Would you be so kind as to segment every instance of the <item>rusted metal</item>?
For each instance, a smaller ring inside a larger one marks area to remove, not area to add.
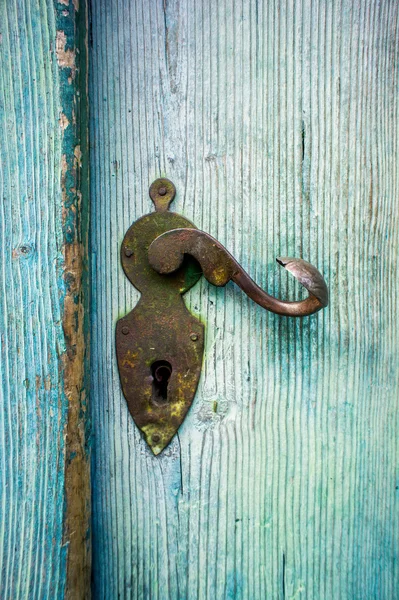
[[[208,281],[217,286],[225,286],[231,279],[252,299],[264,308],[278,314],[297,317],[310,315],[328,305],[328,290],[323,277],[315,267],[302,259],[278,258],[277,262],[288,270],[309,291],[309,298],[296,302],[283,301],[269,295],[256,284],[227,250],[213,236],[199,230],[185,218],[168,210],[175,195],[175,186],[166,178],[156,180],[151,186],[149,192],[157,211],[138,219],[127,231],[121,247],[121,262],[126,275],[130,281],[141,293],[139,303],[130,313],[118,321],[116,329],[116,344],[118,365],[122,387],[130,412],[155,455],[165,448],[177,431],[191,404],[199,381],[204,347],[204,327],[186,308],[181,296],[196,283],[203,273]]]
[[[162,274],[171,274],[181,267],[185,256],[190,255],[198,261],[207,280],[216,286],[224,286],[232,279],[251,299],[264,308],[270,311],[281,315],[299,317],[310,315],[328,305],[328,290],[323,277],[315,267],[303,259],[289,258],[278,258],[277,262],[291,272],[296,279],[309,291],[309,297],[301,301],[291,302],[280,300],[270,295],[257,285],[221,243],[205,232],[186,228],[180,228],[163,234],[153,241],[149,249],[149,262],[156,271]]]
[[[123,392],[133,419],[144,435],[154,454],[158,454],[167,446],[182,422],[193,400],[200,376],[204,344],[204,327],[187,309],[181,296],[195,284],[202,275],[198,263],[189,256],[171,276],[160,275],[150,265],[148,259],[148,249],[153,240],[165,232],[177,228],[195,228],[193,224],[183,217],[167,210],[175,194],[175,187],[168,179],[158,179],[149,190],[157,211],[146,215],[135,222],[126,233],[121,248],[121,260],[124,271],[129,280],[142,294],[136,307],[118,321],[116,329],[116,345],[118,365]]]

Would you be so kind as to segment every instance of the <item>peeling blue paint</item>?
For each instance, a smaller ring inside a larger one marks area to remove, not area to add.
[[[0,162],[1,197],[0,208],[0,280],[2,303],[0,314],[0,454],[3,458],[0,462],[0,598],[63,598],[66,591],[68,544],[64,544],[65,438],[68,410],[68,400],[64,386],[63,360],[68,344],[63,330],[64,304],[68,290],[64,278],[64,244],[75,238],[79,222],[73,169],[76,159],[76,129],[71,124],[75,122],[77,84],[72,75],[73,68],[60,65],[57,59],[57,32],[64,32],[67,52],[76,45],[76,16],[72,0],[67,7],[51,0],[23,0],[17,3],[0,3]],[[63,128],[60,120],[62,113],[69,124]],[[63,197],[62,182],[67,192]]]

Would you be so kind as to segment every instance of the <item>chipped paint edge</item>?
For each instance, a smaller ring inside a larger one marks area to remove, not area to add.
[[[88,37],[87,7],[85,2],[78,3],[74,0],[65,0],[62,4],[55,2],[57,30],[55,44],[55,52],[59,74],[60,102],[59,124],[62,134],[61,182],[62,200],[63,254],[64,295],[63,300],[63,325],[66,347],[60,367],[63,371],[64,394],[68,405],[68,414],[64,434],[66,446],[65,451],[64,538],[64,545],[67,550],[67,568],[65,598],[86,599],[90,597],[91,547],[90,515],[91,501],[90,476],[90,439],[88,362],[89,358],[89,296],[88,273],[89,190],[88,169],[88,71],[87,67]]]

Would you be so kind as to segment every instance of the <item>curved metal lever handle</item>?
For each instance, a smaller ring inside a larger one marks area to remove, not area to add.
[[[276,258],[277,262],[291,272],[294,276],[309,292],[309,297],[301,301],[291,302],[280,300],[268,294],[257,285],[222,244],[205,232],[196,229],[182,228],[168,231],[157,237],[150,245],[148,255],[151,266],[161,274],[169,274],[177,270],[182,264],[185,253],[193,256],[200,264],[205,278],[215,286],[224,286],[232,279],[251,299],[264,308],[274,313],[287,316],[300,317],[311,315],[328,305],[328,290],[324,278],[316,268],[305,260],[293,258]]]

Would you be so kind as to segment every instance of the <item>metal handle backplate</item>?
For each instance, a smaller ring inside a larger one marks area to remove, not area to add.
[[[323,277],[315,267],[302,259],[278,258],[277,262],[288,270],[310,293],[306,299],[295,302],[284,301],[271,296],[257,285],[222,244],[180,215],[168,211],[175,194],[175,186],[168,179],[163,178],[155,181],[150,188],[150,195],[155,205],[156,211],[140,218],[129,228],[122,243],[121,260],[126,276],[142,295],[136,307],[118,321],[116,329],[116,344],[118,367],[123,391],[131,414],[155,455],[159,454],[169,443],[182,423],[193,400],[200,377],[204,345],[204,325],[188,311],[181,296],[193,286],[203,274],[211,284],[222,287],[232,280],[253,300],[265,309],[281,315],[299,317],[311,315],[328,305],[328,290]]]

